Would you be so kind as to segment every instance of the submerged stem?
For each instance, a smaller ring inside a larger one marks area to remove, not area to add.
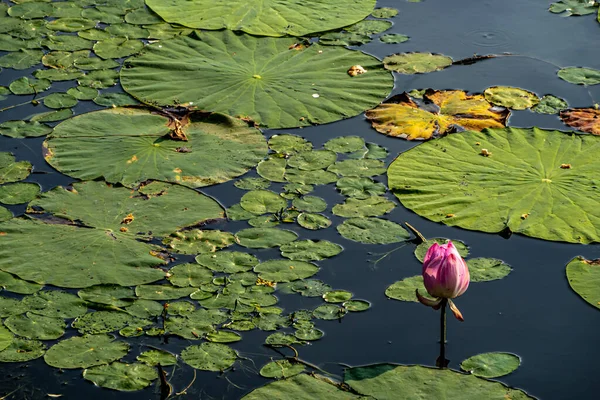
[[[439,368],[443,370],[446,366],[445,350],[446,338],[446,311],[447,299],[443,298],[441,302],[441,307],[440,330],[440,345]]]

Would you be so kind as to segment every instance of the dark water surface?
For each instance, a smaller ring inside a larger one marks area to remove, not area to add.
[[[462,324],[449,317],[447,356],[455,370],[463,359],[479,353],[494,351],[512,352],[522,357],[522,365],[513,373],[499,380],[542,399],[598,399],[600,381],[595,377],[600,357],[600,313],[571,290],[565,277],[565,265],[575,256],[600,258],[600,246],[549,242],[513,235],[510,239],[449,227],[426,220],[399,206],[385,218],[398,222],[408,221],[427,237],[446,237],[465,241],[471,248],[471,257],[499,257],[515,269],[506,279],[474,284],[456,302],[466,319]],[[550,93],[566,99],[572,107],[588,107],[600,99],[600,85],[588,88],[567,83],[556,76],[557,67],[580,66],[600,68],[599,40],[600,26],[593,16],[563,18],[547,11],[550,1],[528,0],[484,1],[464,0],[426,0],[420,3],[409,3],[402,0],[378,1],[378,5],[401,9],[389,33],[401,33],[412,37],[408,42],[394,45],[374,41],[361,49],[381,58],[392,53],[410,51],[438,52],[459,59],[479,54],[514,54],[424,75],[396,75],[395,94],[417,88],[460,89],[477,92],[494,85],[518,86],[542,95]],[[381,253],[395,249],[400,245],[363,245],[345,240],[332,228],[307,234],[298,225],[285,226],[311,239],[327,239],[344,246],[344,251],[334,258],[318,262],[322,269],[316,277],[336,288],[352,291],[356,298],[372,301],[372,308],[366,312],[348,314],[341,322],[316,320],[316,325],[326,333],[322,339],[298,348],[301,358],[337,375],[342,375],[344,365],[359,365],[380,362],[432,365],[437,357],[438,313],[419,304],[388,300],[383,292],[392,282],[421,273],[421,265],[413,255],[414,245],[407,243],[376,264],[371,261],[380,257],[369,252]],[[60,371],[46,366],[41,358],[27,364],[0,364],[0,396],[19,388],[12,398],[44,398],[47,393],[60,393],[66,398],[104,398],[159,399],[155,386],[136,393],[123,393],[98,388],[81,378],[81,371]],[[232,345],[242,356],[254,360],[238,362],[234,370],[222,375],[199,371],[194,385],[188,390],[189,398],[235,399],[269,381],[258,376],[258,368],[279,355],[261,344],[270,332],[256,331],[242,332],[243,340]],[[328,139],[343,135],[358,135],[389,148],[388,164],[397,154],[419,144],[390,138],[375,132],[362,116],[332,124],[284,131],[307,137],[317,148]],[[71,183],[72,179],[58,173],[45,163],[41,150],[42,139],[20,140],[0,137],[0,148],[32,162],[36,171],[27,180],[40,183],[44,190]],[[515,111],[510,118],[509,126],[566,129],[557,116],[536,114],[529,111]],[[202,189],[226,206],[236,203],[244,192],[229,183]],[[314,307],[321,303],[320,299],[280,295],[280,305],[288,310]],[[40,111],[45,107],[24,106],[0,113],[0,121],[19,119]],[[176,391],[182,390],[193,378],[192,368],[175,369],[173,381]],[[317,187],[313,194],[325,198],[330,206],[344,199],[330,186]],[[128,339],[134,349],[142,344],[161,345],[158,338],[143,337]],[[178,353],[192,342],[172,337],[167,348]],[[28,72],[3,70],[0,84],[4,85]],[[214,228],[235,231],[248,225],[244,223],[221,223]],[[276,250],[256,251],[260,259],[279,256]],[[72,83],[54,83],[53,90],[62,91]],[[343,220],[326,211],[335,226]],[[24,211],[25,206],[11,207],[16,216]],[[87,103],[75,112],[96,109]],[[132,351],[128,357],[132,360],[138,352]],[[283,132],[265,131],[266,136]],[[375,178],[385,181],[384,175]]]

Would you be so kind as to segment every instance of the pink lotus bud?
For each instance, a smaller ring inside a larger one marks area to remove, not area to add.
[[[423,263],[423,276],[425,288],[430,295],[437,298],[455,298],[463,294],[467,289],[470,281],[470,277],[467,265],[458,252],[450,240],[447,244],[441,245],[434,243],[428,250]]]

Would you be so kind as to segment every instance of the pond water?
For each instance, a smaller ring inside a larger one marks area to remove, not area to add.
[[[458,369],[462,360],[480,353],[500,351],[520,355],[522,362],[516,371],[497,379],[509,386],[519,388],[539,399],[596,399],[600,384],[592,373],[600,358],[597,333],[600,329],[600,313],[569,288],[564,266],[578,254],[588,259],[600,258],[600,249],[596,244],[587,245],[546,241],[515,234],[508,238],[435,223],[405,208],[389,192],[385,195],[398,206],[384,218],[399,223],[408,222],[428,238],[443,237],[464,241],[470,248],[470,257],[498,257],[514,269],[505,279],[474,284],[456,301],[466,320],[461,323],[449,317],[447,354],[452,369]],[[548,12],[549,2],[533,0],[480,1],[460,0],[426,0],[415,3],[402,0],[379,0],[376,6],[397,8],[400,13],[391,19],[393,25],[386,33],[408,34],[411,40],[398,44],[385,44],[376,39],[356,48],[380,58],[399,52],[428,52],[444,54],[457,60],[477,55],[499,55],[470,65],[456,65],[433,73],[410,75],[394,74],[394,89],[390,96],[414,89],[431,88],[438,90],[458,89],[479,94],[490,86],[503,85],[524,88],[539,95],[552,94],[568,101],[570,107],[590,107],[600,100],[600,85],[588,86],[574,85],[556,77],[557,69],[569,66],[600,68],[600,58],[596,52],[600,27],[594,16],[566,17]],[[333,223],[330,228],[310,232],[293,223],[282,227],[297,232],[301,238],[333,241],[345,249],[337,256],[317,262],[321,269],[315,278],[369,301],[372,307],[364,312],[350,313],[338,321],[313,320],[326,335],[297,349],[300,358],[341,379],[345,367],[385,362],[434,366],[438,351],[438,313],[417,303],[396,301],[385,297],[385,289],[394,282],[421,273],[421,264],[413,255],[415,245],[409,242],[373,246],[344,239],[334,228],[345,220],[331,213],[331,207],[345,199],[331,184],[316,187],[311,194],[324,198],[329,206],[324,213]],[[153,384],[141,391],[123,392],[100,388],[81,378],[81,370],[60,370],[47,366],[42,357],[28,362],[0,364],[0,394],[16,399],[47,398],[46,394],[61,394],[65,398],[145,399],[160,398],[159,388]],[[200,370],[186,393],[192,398],[237,399],[272,380],[259,376],[260,367],[281,355],[262,344],[270,333],[257,329],[241,333],[243,340],[229,344],[242,358],[222,374]],[[317,148],[336,136],[356,135],[388,149],[387,166],[400,154],[423,142],[388,137],[375,131],[363,114],[333,123],[294,129],[262,130],[266,137],[287,132],[304,137]],[[33,164],[33,172],[25,182],[38,182],[44,191],[77,181],[54,170],[44,159],[42,145],[44,138],[13,139],[0,135],[0,150],[14,153],[17,160],[27,160]],[[135,361],[135,356],[151,346],[178,354],[195,341],[172,336],[167,339],[145,336],[127,339],[132,349],[124,360]],[[568,130],[557,116],[524,111],[512,111],[507,126]],[[235,187],[232,181],[199,189],[228,207],[238,203],[245,192]],[[278,306],[288,310],[313,309],[323,303],[321,298],[274,293],[279,297]],[[194,379],[194,369],[180,362],[176,368],[167,367],[175,393],[181,391]],[[0,112],[0,122],[24,119],[46,108],[26,104]],[[17,71],[5,67],[0,78],[1,86],[33,72],[40,67]],[[206,227],[232,232],[249,227],[246,221],[219,221]],[[261,260],[280,257],[278,248],[251,251]],[[83,100],[74,109],[76,115],[104,108]],[[30,96],[7,96],[0,108],[31,100]],[[53,82],[50,92],[62,92],[75,85],[73,81]],[[17,217],[25,212],[26,205],[7,206]],[[193,262],[193,256],[176,255],[175,263]],[[281,191],[284,184],[274,183],[268,190]],[[101,92],[122,92],[119,84]],[[77,335],[76,329],[68,328],[65,337]],[[386,185],[386,174],[373,177]],[[255,168],[243,177],[258,177]],[[236,244],[228,250],[248,251]]]

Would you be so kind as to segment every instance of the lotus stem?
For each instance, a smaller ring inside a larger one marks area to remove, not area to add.
[[[446,366],[445,350],[446,338],[446,311],[447,299],[443,298],[440,305],[441,305],[440,332],[440,344],[439,367],[440,369],[444,369]]]

